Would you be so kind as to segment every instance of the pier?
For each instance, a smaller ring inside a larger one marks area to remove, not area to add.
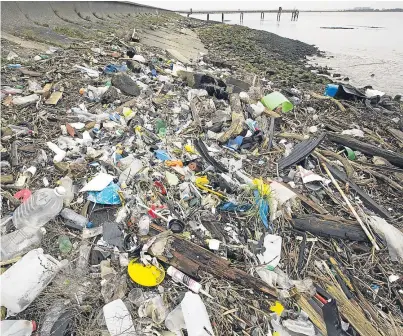
[[[266,12],[267,14],[272,13],[277,14],[279,13],[279,9],[268,10],[269,9],[255,10],[191,10],[191,9],[188,11],[176,11],[176,12],[181,14],[185,14],[189,17],[193,14],[205,14],[208,22],[210,19],[210,14],[221,14],[221,21],[224,22],[225,18],[225,14],[240,14],[240,22],[244,22],[243,21],[244,14],[251,13],[260,13],[260,19],[264,19]],[[284,14],[289,13],[291,16],[294,11],[295,13],[295,9],[282,9],[281,14]]]

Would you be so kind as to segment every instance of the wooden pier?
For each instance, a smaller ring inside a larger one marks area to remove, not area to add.
[[[244,14],[249,13],[260,13],[260,18],[264,20],[265,14],[266,13],[272,13],[277,14],[279,13],[279,9],[271,10],[263,9],[265,10],[202,10],[178,11],[175,12],[182,14],[187,14],[188,17],[192,15],[193,14],[205,14],[208,22],[210,19],[210,14],[221,14],[221,21],[224,22],[225,16],[225,14],[240,14],[240,22],[244,22],[243,21]],[[284,14],[288,13],[292,15],[295,11],[295,9],[282,9],[280,14]]]

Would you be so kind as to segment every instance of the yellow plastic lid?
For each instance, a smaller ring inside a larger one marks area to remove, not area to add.
[[[128,273],[131,279],[136,283],[143,286],[147,287],[151,287],[159,285],[163,281],[165,277],[165,270],[161,267],[157,267],[153,265],[144,265],[141,263],[139,263],[135,260],[131,260],[128,266]]]

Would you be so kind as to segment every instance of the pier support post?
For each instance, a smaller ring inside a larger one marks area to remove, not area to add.
[[[188,13],[187,16],[188,18],[190,15],[190,13]]]
[[[240,16],[240,22],[243,22],[243,14],[241,11]]]
[[[207,21],[209,21],[209,12],[207,15]]]
[[[261,12],[261,19],[264,19],[264,12]]]
[[[222,22],[224,22],[224,13],[222,13]]]

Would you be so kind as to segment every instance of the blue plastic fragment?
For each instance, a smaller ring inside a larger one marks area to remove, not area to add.
[[[242,136],[237,136],[236,138],[232,139],[229,140],[226,146],[232,149],[237,150],[242,144],[244,137]]]
[[[119,65],[113,64],[108,64],[104,69],[104,73],[109,74],[111,74],[121,72],[126,72],[128,69],[126,64]]]
[[[89,190],[87,199],[93,202],[98,204],[113,205],[121,204],[121,201],[118,192],[120,189],[119,185],[115,184],[116,183],[111,182],[106,188],[100,191],[90,191]]]
[[[259,214],[262,221],[264,225],[267,229],[269,228],[268,217],[269,211],[269,207],[268,203],[266,199],[261,197],[258,190],[254,190],[254,194],[256,202],[259,208]]]
[[[228,202],[221,204],[218,209],[220,210],[219,211],[238,212],[245,212],[251,209],[252,205],[250,204],[244,204],[238,205],[234,203],[230,202]]]
[[[155,150],[154,153],[155,157],[160,160],[165,161],[169,160],[171,159],[169,155],[166,151],[162,150]]]

